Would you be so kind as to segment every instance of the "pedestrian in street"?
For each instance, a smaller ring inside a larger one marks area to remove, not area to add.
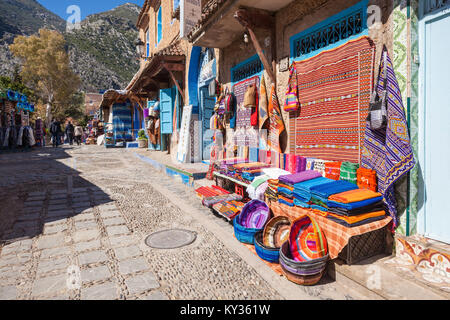
[[[67,138],[70,145],[73,145],[74,135],[74,127],[70,121],[69,120],[68,124],[65,129],[65,133]]]
[[[53,120],[50,127],[50,132],[52,136],[53,147],[58,147],[60,138],[61,131],[62,132],[60,123],[56,120],[58,119],[53,119]]]
[[[75,128],[75,132],[74,130],[75,136],[75,140],[78,146],[80,146],[82,138],[83,133],[83,129],[78,123],[76,127]]]

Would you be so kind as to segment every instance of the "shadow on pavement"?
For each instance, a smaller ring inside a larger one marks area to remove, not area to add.
[[[90,213],[95,206],[105,205],[112,202],[111,198],[99,187],[81,177],[80,172],[76,170],[75,161],[70,160],[71,156],[67,152],[70,148],[55,148],[48,147],[35,149],[31,152],[0,155],[0,218],[2,222],[0,228],[0,245],[31,238],[44,234],[52,234],[52,230],[59,230],[56,225],[64,222],[69,218],[85,213]]]

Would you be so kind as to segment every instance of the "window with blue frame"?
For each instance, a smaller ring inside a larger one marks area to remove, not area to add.
[[[157,31],[157,41],[155,46],[157,46],[160,42],[162,39],[162,6],[160,6],[157,12],[156,33]]]
[[[150,55],[150,36],[149,27],[146,31],[146,57],[149,57]]]
[[[180,0],[173,0],[173,11],[176,11],[180,5]]]
[[[348,41],[364,35],[368,35],[367,20],[367,10],[368,0],[363,0],[355,5],[324,21],[290,38],[291,56],[291,60],[303,60],[319,53],[326,48],[329,49],[336,47]]]

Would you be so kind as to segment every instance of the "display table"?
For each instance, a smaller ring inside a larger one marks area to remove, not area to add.
[[[246,188],[250,185],[243,182],[228,176],[221,174],[217,172],[214,172],[215,182],[216,180],[216,185],[218,185],[218,179],[223,179],[227,180],[244,187]]]
[[[329,255],[331,259],[335,259],[339,257],[347,261],[348,264],[352,264],[375,255],[382,253],[385,249],[385,237],[386,239],[385,227],[393,220],[390,216],[382,220],[351,228],[346,227],[328,219],[321,215],[315,213],[311,210],[298,207],[292,207],[272,201],[268,203],[275,217],[276,216],[286,216],[292,221],[301,216],[306,214],[312,216],[317,222],[324,233],[327,239]]]

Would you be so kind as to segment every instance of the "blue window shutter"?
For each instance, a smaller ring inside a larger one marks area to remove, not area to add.
[[[172,93],[173,93],[172,87],[167,89],[160,89],[160,118],[161,134],[172,134],[173,130],[173,108],[174,102]]]
[[[158,10],[158,15],[157,20],[158,18],[157,27],[157,43],[158,45],[162,38],[162,8],[161,6]]]

